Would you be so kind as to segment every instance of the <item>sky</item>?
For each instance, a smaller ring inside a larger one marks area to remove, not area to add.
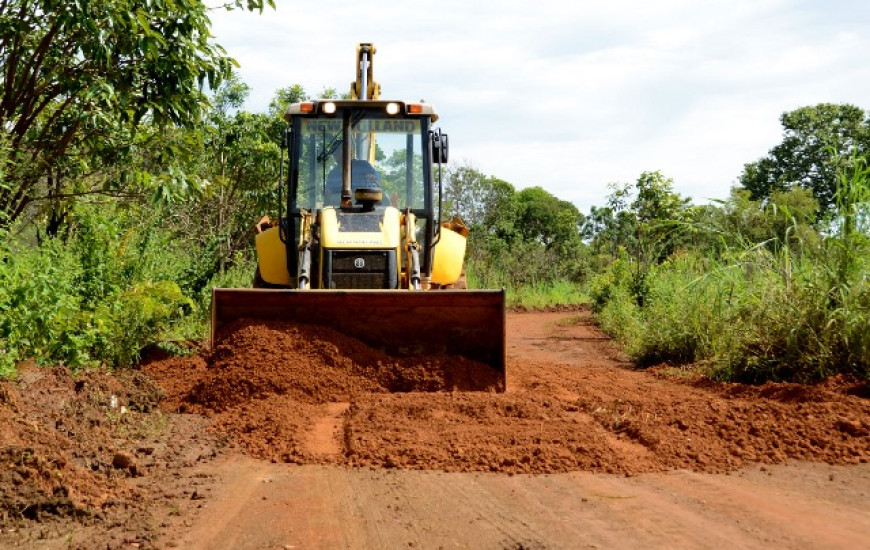
[[[441,117],[437,124],[450,136],[450,166],[469,166],[513,184],[516,189],[537,186],[587,212],[592,205],[604,205],[609,183],[634,183],[643,172],[657,170],[674,181],[674,190],[700,204],[727,197],[746,163],[757,160],[783,139],[779,117],[786,111],[820,103],[850,103],[870,111],[870,3],[866,0],[573,0],[437,0],[300,1],[276,0],[277,8],[260,14],[215,10],[210,14],[214,38],[240,65],[237,73],[252,88],[245,109],[263,113],[278,88],[300,83],[313,96],[328,86],[345,93],[354,78],[355,45],[365,41],[375,44],[374,71],[384,99],[423,100],[433,105]]]

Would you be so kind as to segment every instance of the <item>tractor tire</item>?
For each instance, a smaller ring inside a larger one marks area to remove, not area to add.
[[[256,267],[252,283],[253,288],[269,288],[270,285],[263,280],[260,271],[259,267]]]

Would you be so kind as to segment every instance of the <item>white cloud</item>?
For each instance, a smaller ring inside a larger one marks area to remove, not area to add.
[[[439,110],[441,127],[451,135],[452,159],[466,159],[483,172],[522,187],[538,185],[585,210],[603,201],[608,181],[633,181],[645,170],[659,170],[675,180],[676,189],[698,201],[726,197],[745,163],[757,159],[780,140],[779,117],[784,111],[819,102],[847,102],[870,109],[870,39],[866,30],[870,4],[861,1],[757,0],[564,2],[551,0],[498,2],[455,0],[408,2],[376,0],[365,3],[345,0],[307,4],[278,0],[278,10],[261,15],[216,11],[212,15],[216,39],[241,63],[240,75],[253,89],[248,108],[263,111],[277,88],[300,83],[312,94],[327,86],[345,91],[353,78],[354,45],[368,41],[376,44],[375,72],[386,96],[429,101]]]

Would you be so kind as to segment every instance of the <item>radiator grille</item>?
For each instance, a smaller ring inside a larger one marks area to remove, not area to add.
[[[342,289],[386,289],[397,288],[398,282],[396,259],[396,254],[394,250],[380,251],[363,250],[359,251],[345,251],[326,251],[325,256],[325,272],[327,279],[327,288]]]

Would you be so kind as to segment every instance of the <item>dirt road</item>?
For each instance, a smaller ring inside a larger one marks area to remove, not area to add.
[[[309,389],[303,395],[263,391],[276,386],[267,367],[288,358],[264,348],[275,337],[265,334],[254,357],[247,348],[221,363],[223,379],[231,375],[230,362],[246,369],[245,360],[266,365],[258,379],[219,393],[220,403],[199,411],[207,415],[171,415],[165,443],[145,446],[149,462],[137,450],[130,453],[143,467],[128,480],[147,502],[140,509],[119,490],[100,486],[145,520],[116,520],[114,526],[70,522],[41,534],[30,524],[0,535],[0,547],[55,548],[79,547],[164,548],[281,550],[287,548],[486,548],[498,549],[577,548],[866,548],[870,531],[870,409],[866,385],[838,378],[812,388],[787,384],[752,387],[698,381],[673,368],[632,371],[583,311],[508,315],[508,391],[504,393],[382,393],[368,386],[357,388],[349,375],[330,389],[301,378],[292,387]],[[167,361],[149,371],[166,392],[163,403],[191,410],[216,398],[202,382],[215,361],[208,367],[203,359]],[[211,437],[228,437],[230,450],[223,449]],[[305,349],[306,364],[318,361],[316,352]]]
[[[215,467],[226,482],[216,491],[189,531],[178,535],[178,547],[195,549],[372,548],[489,548],[493,549],[548,548],[845,548],[866,548],[870,524],[870,470],[865,465],[851,468],[806,464],[748,469],[733,475],[675,472],[629,477],[581,472],[545,475],[516,475],[356,469],[316,465],[294,466],[270,464],[246,458],[237,458]]]
[[[494,549],[581,548],[862,548],[870,543],[870,465],[836,466],[821,464],[754,465],[723,475],[680,470],[631,476],[581,472],[549,474],[459,473],[358,468],[327,465],[287,466],[235,456],[209,466],[217,478],[224,479],[189,531],[180,534],[179,547],[196,549],[369,548],[490,548]],[[609,377],[628,377],[612,385],[632,384],[652,391],[669,383],[641,372],[624,371],[608,341],[587,324],[571,322],[572,315],[561,313],[511,315],[508,322],[509,346],[509,394],[527,392],[531,386],[548,395],[577,398],[553,377],[563,368],[601,371]],[[627,456],[645,455],[632,440],[611,436],[612,450]]]

